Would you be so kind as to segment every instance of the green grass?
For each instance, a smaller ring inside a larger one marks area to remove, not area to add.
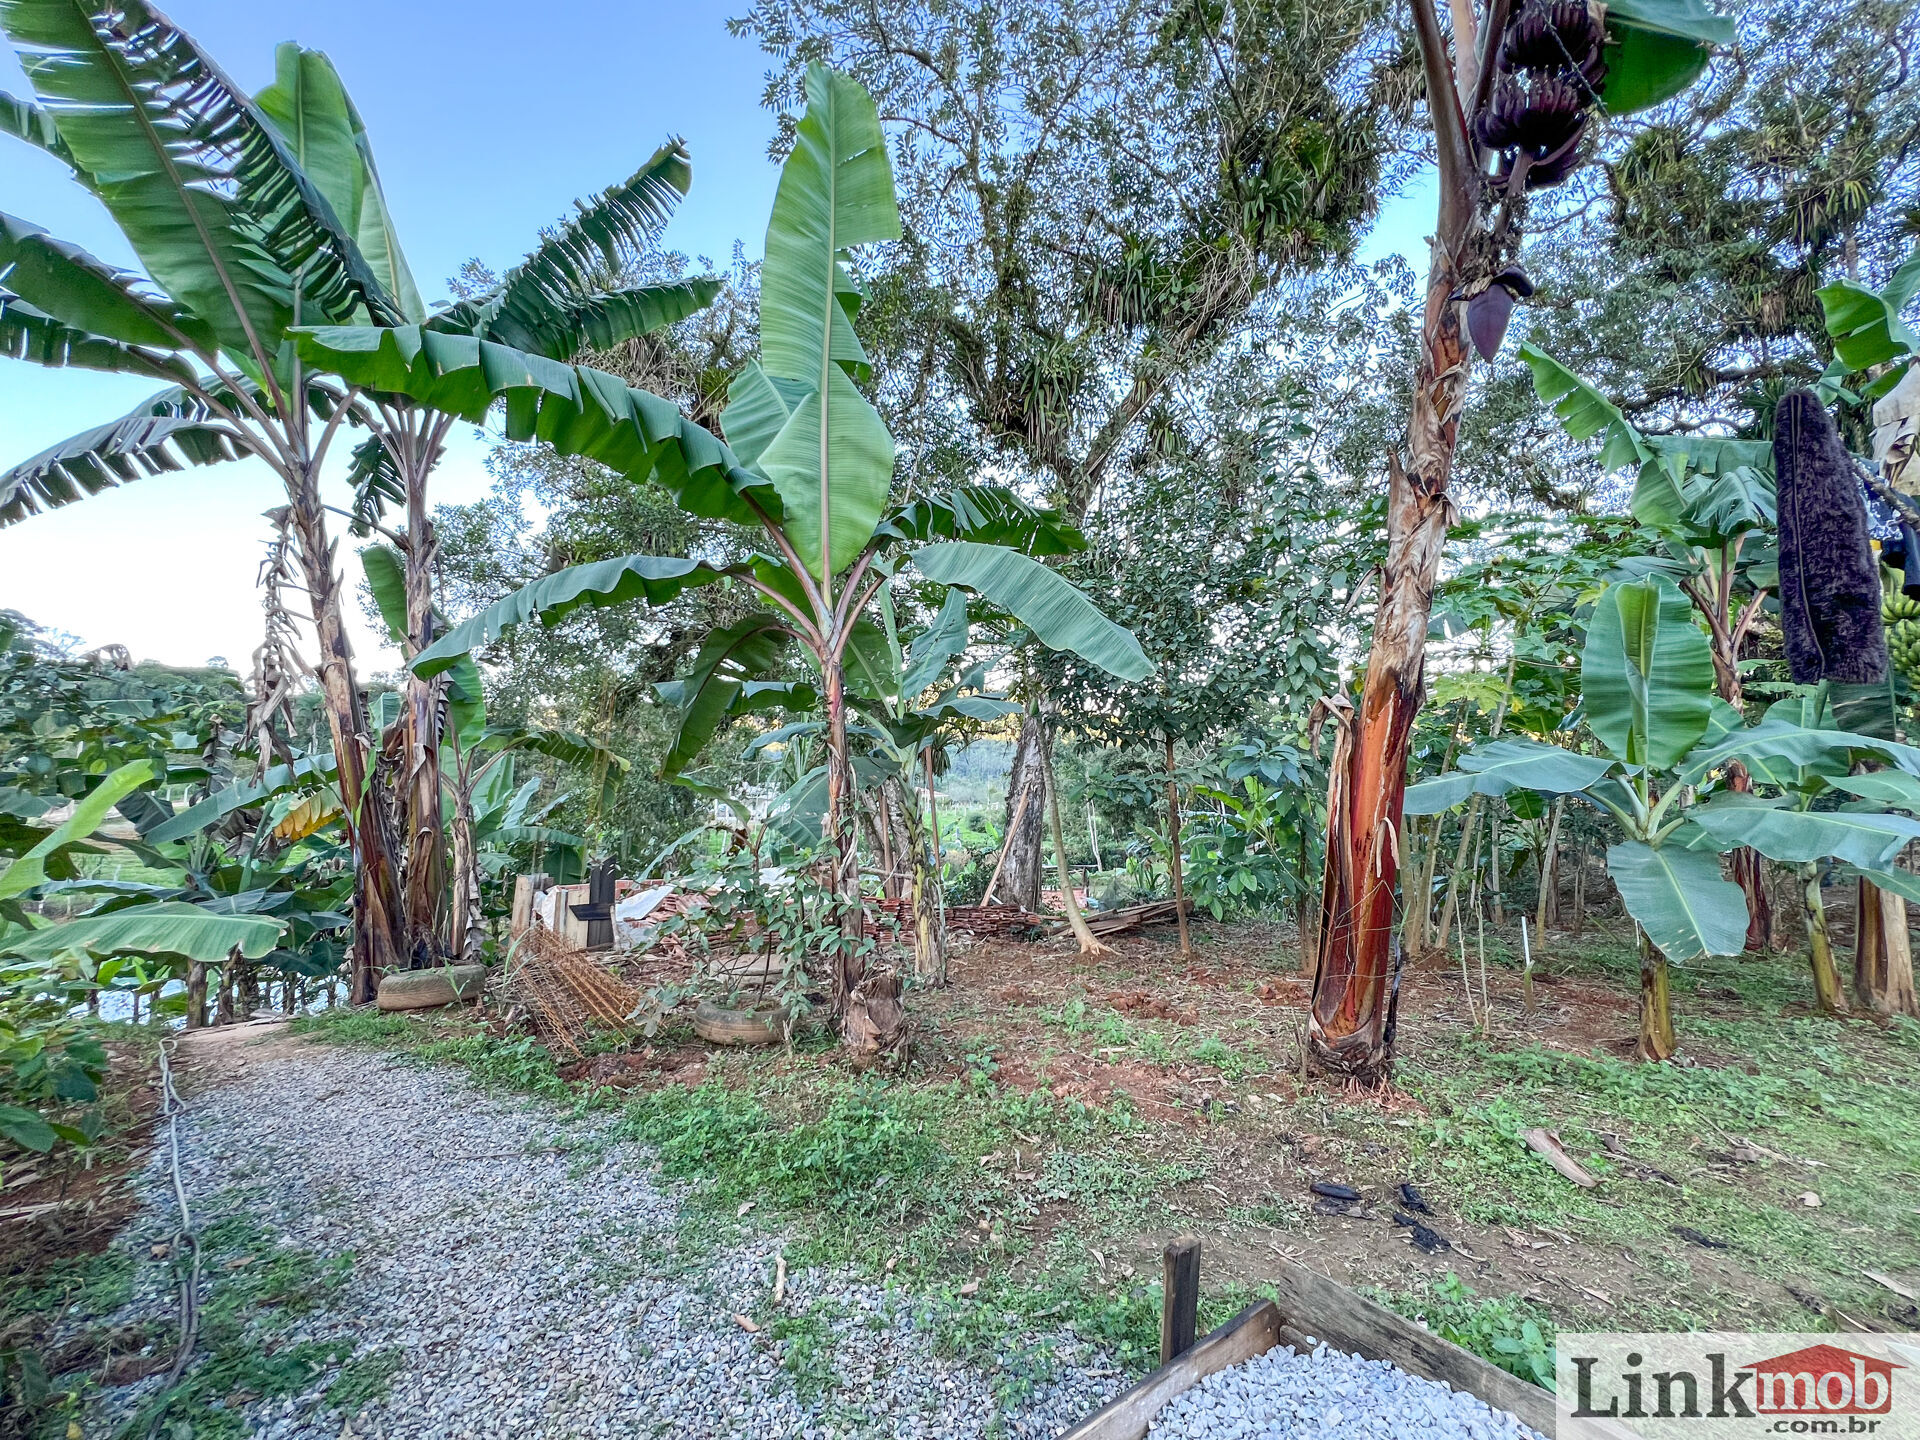
[[[838,1340],[831,1322],[841,1317],[838,1307],[823,1299],[814,1301],[807,1310],[798,1314],[784,1313],[775,1317],[765,1328],[766,1335],[781,1347],[781,1365],[790,1377],[797,1395],[804,1401],[818,1401],[838,1387],[841,1379],[836,1361]]]
[[[308,1251],[278,1245],[272,1233],[242,1209],[206,1226],[201,1235],[202,1273],[211,1288],[202,1303],[195,1360],[179,1384],[147,1400],[136,1413],[133,1433],[189,1434],[197,1440],[227,1440],[247,1433],[241,1407],[254,1400],[279,1398],[304,1392],[332,1370],[349,1364],[356,1348],[351,1340],[292,1340],[287,1335],[297,1321],[333,1300],[353,1267],[351,1254],[325,1258]],[[233,1206],[245,1207],[245,1195],[223,1197]]]
[[[357,1414],[368,1405],[385,1397],[389,1392],[393,1378],[404,1362],[404,1355],[397,1347],[383,1347],[354,1356],[340,1367],[340,1372],[326,1390],[327,1403],[340,1414],[349,1417]]]

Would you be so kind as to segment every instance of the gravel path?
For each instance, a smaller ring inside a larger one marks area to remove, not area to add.
[[[1169,1404],[1150,1427],[1149,1440],[1367,1440],[1542,1440],[1509,1413],[1495,1411],[1472,1395],[1408,1373],[1388,1363],[1344,1354],[1323,1345],[1306,1354],[1283,1345],[1250,1361],[1213,1374]]]
[[[252,1216],[275,1244],[328,1258],[351,1254],[351,1270],[323,1308],[300,1317],[278,1343],[351,1339],[359,1356],[383,1356],[396,1366],[388,1393],[345,1418],[323,1393],[331,1375],[306,1394],[247,1405],[248,1434],[280,1440],[402,1440],[561,1437],[975,1437],[989,1431],[996,1409],[989,1375],[935,1355],[907,1297],[845,1274],[815,1270],[790,1274],[783,1316],[816,1316],[830,1335],[838,1383],[807,1399],[781,1361],[788,1343],[744,1330],[735,1314],[767,1315],[777,1237],[688,1259],[674,1255],[679,1202],[638,1146],[608,1141],[595,1120],[564,1122],[553,1109],[481,1093],[454,1072],[278,1037],[223,1040],[202,1062],[183,1128],[185,1182],[202,1231],[229,1214]],[[1060,1334],[1053,1378],[999,1421],[1010,1436],[1055,1436],[1117,1392],[1124,1379],[1072,1335]],[[167,1267],[149,1254],[173,1227],[161,1146],[145,1174],[146,1209],[120,1240],[141,1263],[134,1300],[120,1319],[158,1319],[169,1314]],[[159,1382],[114,1390],[88,1418],[85,1434],[104,1434]]]

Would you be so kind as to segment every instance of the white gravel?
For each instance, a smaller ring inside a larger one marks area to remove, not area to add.
[[[274,1242],[329,1258],[351,1253],[351,1273],[323,1309],[300,1318],[280,1341],[352,1339],[362,1357],[392,1346],[400,1360],[387,1396],[346,1417],[327,1402],[328,1375],[302,1396],[247,1404],[248,1434],[278,1440],[531,1440],[535,1437],[972,1437],[991,1432],[997,1416],[990,1375],[935,1355],[906,1295],[837,1271],[792,1272],[782,1314],[816,1313],[831,1326],[839,1383],[817,1398],[802,1398],[769,1333],[749,1334],[732,1317],[767,1312],[778,1236],[690,1258],[674,1254],[679,1199],[652,1174],[644,1148],[606,1139],[599,1120],[565,1121],[554,1108],[481,1093],[456,1072],[405,1065],[386,1055],[274,1040],[250,1054],[230,1048],[220,1080],[190,1093],[183,1127],[186,1183],[202,1229],[237,1210],[263,1223]],[[1011,1437],[1054,1436],[1102,1404],[1126,1382],[1092,1349],[1063,1332],[1051,1338],[1061,1359],[1049,1381],[997,1421]],[[166,1317],[168,1269],[149,1252],[173,1227],[159,1148],[145,1175],[146,1207],[119,1241],[141,1263],[134,1300],[118,1321]],[[152,1379],[95,1400],[84,1433],[105,1434],[159,1383]]]
[[[1149,1429],[1149,1440],[1374,1440],[1542,1440],[1508,1412],[1496,1411],[1472,1395],[1410,1374],[1386,1362],[1366,1360],[1321,1346],[1306,1354],[1284,1346],[1210,1376],[1166,1406]]]

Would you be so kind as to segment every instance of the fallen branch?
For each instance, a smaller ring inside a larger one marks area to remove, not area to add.
[[[1565,1178],[1584,1189],[1594,1188],[1599,1182],[1567,1153],[1557,1135],[1542,1128],[1536,1127],[1525,1132],[1522,1137],[1528,1148],[1546,1160],[1549,1165]]]

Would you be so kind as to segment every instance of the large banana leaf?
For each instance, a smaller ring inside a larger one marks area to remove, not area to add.
[[[1646,437],[1655,455],[1641,466],[1630,505],[1635,518],[1686,543],[1715,548],[1750,531],[1773,527],[1777,509],[1770,442],[1684,437]]]
[[[1551,407],[1572,440],[1587,440],[1599,435],[1605,437],[1599,463],[1608,471],[1640,466],[1651,454],[1643,438],[1622,412],[1595,387],[1529,341],[1520,347],[1520,357],[1531,370],[1537,396]]]
[[[75,329],[151,350],[168,353],[189,340],[205,345],[213,334],[203,321],[168,298],[152,292],[138,275],[117,269],[76,246],[57,239],[41,227],[14,216],[0,212],[0,270],[5,272],[8,287],[31,305]]]
[[[296,163],[325,197],[383,290],[396,302],[400,319],[422,322],[428,314],[400,245],[374,164],[367,129],[328,56],[285,41],[276,48],[276,82],[255,96],[255,103],[279,133]]]
[[[1920,905],[1920,874],[1895,868],[1870,870],[1848,865],[1834,866],[1832,877],[1838,880],[1864,880],[1879,888],[1900,896],[1913,904]]]
[[[420,676],[433,676],[451,668],[458,659],[534,619],[551,628],[581,606],[605,607],[640,599],[651,605],[665,604],[686,589],[708,584],[738,572],[736,567],[716,567],[704,561],[632,555],[562,569],[530,583],[459,625],[420,653],[411,666]]]
[[[844,253],[860,244],[898,239],[901,229],[885,142],[873,100],[854,80],[815,63],[805,76],[807,109],[796,127],[794,149],[784,166],[767,231],[761,285],[761,359],[769,374],[823,388],[829,363],[852,370],[866,362],[847,313],[848,284],[839,263]]]
[[[783,170],[768,227],[761,279],[760,366],[746,372],[730,392],[729,411],[743,405],[759,424],[768,409],[769,380],[795,387],[783,424],[764,446],[754,443],[756,466],[772,479],[782,498],[787,534],[804,565],[824,579],[851,562],[868,543],[883,513],[893,471],[894,445],[882,419],[852,383],[869,368],[851,324],[859,293],[845,271],[844,256],[856,245],[899,238],[901,229],[885,144],[873,99],[855,82],[817,63],[808,68],[805,85],[808,103]],[[730,421],[729,436],[750,428]]]
[[[912,641],[899,690],[902,699],[908,701],[920,695],[939,678],[953,658],[965,652],[969,631],[969,619],[966,596],[961,590],[950,588],[940,611],[931,625]]]
[[[391,545],[375,544],[363,548],[359,553],[369,590],[392,642],[403,649],[407,646],[407,606],[403,557]]]
[[[0,133],[10,134],[47,152],[73,169],[77,169],[77,164],[60,136],[51,114],[41,106],[0,91]]]
[[[1604,438],[1598,461],[1605,470],[1635,469],[1637,476],[1630,507],[1635,519],[1687,544],[1717,547],[1742,534],[1774,525],[1776,504],[1771,442],[1698,435],[1644,436],[1603,393],[1548,354],[1528,343],[1520,351],[1532,371],[1537,395],[1552,406],[1571,439]]]
[[[586,348],[606,350],[674,324],[706,308],[720,292],[723,282],[711,276],[639,285],[592,294],[553,316],[539,334],[528,337],[542,343],[541,353],[566,357]],[[497,318],[491,330],[492,338],[507,339]]]
[[[891,483],[895,456],[893,439],[878,413],[838,365],[824,371],[824,390],[810,392],[760,456],[755,466],[770,479],[781,498],[785,533],[804,566],[822,580],[849,564],[867,545],[880,518]],[[823,520],[831,532],[830,544],[822,532]]]
[[[1706,68],[1712,47],[1732,45],[1736,33],[1733,18],[1716,14],[1700,0],[1610,0],[1605,9],[1607,41],[1606,72],[1599,86],[1602,100],[1610,114],[1622,115],[1663,103],[1685,91]]]
[[[118,801],[154,778],[153,762],[139,759],[109,773],[89,794],[77,802],[70,817],[0,872],[0,900],[9,900],[48,879],[47,863],[62,850],[88,838],[101,826]]]
[[[580,348],[586,321],[583,302],[615,298],[603,294],[607,283],[643,254],[687,192],[691,181],[691,165],[681,140],[668,140],[626,181],[576,205],[576,213],[545,237],[539,247],[505,277],[490,319],[490,338],[535,353],[567,359]],[[605,349],[622,339],[666,325],[710,303],[719,281],[680,282],[680,298],[687,308],[669,308],[670,287],[636,289],[628,303],[601,306],[593,323],[600,327],[588,342]]]
[[[1582,689],[1588,727],[1615,756],[1631,766],[1667,770],[1677,765],[1706,733],[1713,713],[1714,681],[1709,641],[1693,620],[1689,601],[1665,578],[1654,576],[1609,587],[1602,595],[1589,622],[1581,666]]]
[[[16,930],[0,936],[0,956],[39,961],[94,961],[121,954],[173,956],[195,961],[216,962],[226,959],[237,946],[245,958],[257,960],[268,954],[276,945],[287,922],[264,915],[215,914],[189,903],[162,901],[24,931]]]
[[[1663,846],[1657,849],[1631,839],[1611,846],[1607,852],[1607,868],[1631,916],[1669,959],[1685,961],[1702,955],[1736,955],[1744,947],[1747,924],[1745,897],[1739,886],[1722,879],[1718,853]]]
[[[1123,680],[1138,681],[1151,677],[1156,671],[1131,631],[1112,622],[1072,584],[1038,562],[1008,549],[969,542],[944,542],[912,551],[909,558],[929,580],[974,591],[1015,617],[1051,649],[1071,651]]]
[[[1816,293],[1822,305],[1826,328],[1834,343],[1836,356],[1851,373],[1865,370],[1902,356],[1920,355],[1920,335],[1902,319],[1902,313],[1920,290],[1920,247],[1892,275],[1884,290],[1875,292],[1853,280],[1840,279],[1820,288]]]
[[[239,458],[244,453],[227,425],[211,417],[203,402],[174,388],[156,395],[125,417],[76,435],[0,474],[0,526],[12,525],[44,509],[56,508],[126,482],[194,465],[207,465]],[[0,328],[12,313],[0,295]]]
[[[726,443],[686,417],[672,403],[589,367],[569,365],[469,335],[449,334],[419,327],[331,326],[296,331],[300,354],[309,364],[365,389],[403,395],[445,414],[479,422],[498,398],[506,397],[506,433],[511,440],[547,440],[563,453],[596,459],[634,480],[654,478],[691,514],[757,526],[763,513],[778,519],[781,499],[767,479],[740,467]]]
[[[1727,793],[1687,810],[1688,818],[1728,849],[1745,845],[1778,862],[1801,864],[1831,856],[1847,863],[1872,868],[1885,868],[1908,842],[1920,837],[1920,822],[1901,815],[1844,811],[1801,811],[1786,807],[1785,802],[1761,799],[1745,794]]]
[[[1908,774],[1920,776],[1920,749],[1863,733],[1829,728],[1807,721],[1799,701],[1789,699],[1772,706],[1758,725],[1733,733],[1718,744],[1689,757],[1689,774],[1723,766],[1730,760],[1739,759],[1757,772],[1765,766],[1771,774],[1780,774],[1784,766],[1799,771],[1821,767],[1843,772],[1854,756],[1869,756],[1888,762]]]
[[[206,321],[226,348],[268,364],[293,313],[293,275],[300,274],[301,306],[319,316],[345,321],[361,309],[386,320],[401,318],[323,196],[297,167],[271,124],[186,34],[141,0],[0,0],[0,20],[82,177],[111,212],[150,276],[176,301]]]
[[[500,753],[503,759],[511,752],[524,750],[547,756],[599,776],[602,786],[601,809],[610,805],[621,781],[631,768],[631,761],[608,748],[573,731],[501,726],[486,729],[473,743],[474,750]]]
[[[895,507],[884,517],[875,533],[882,538],[913,543],[940,540],[966,540],[1003,546],[1038,556],[1066,554],[1086,550],[1085,535],[1056,511],[1034,507],[1003,486],[967,485],[941,495],[920,497]]]
[[[148,843],[156,844],[185,839],[209,827],[235,811],[256,806],[295,790],[317,787],[331,782],[336,773],[333,755],[329,751],[303,757],[291,763],[273,766],[256,781],[229,786],[192,806],[143,836]]]
[[[655,686],[663,701],[679,709],[680,721],[671,745],[662,762],[661,772],[666,778],[679,774],[695,759],[736,704],[749,682],[764,680],[783,657],[792,634],[778,617],[761,611],[708,635],[685,678]]]
[[[112,373],[131,373],[191,382],[195,373],[191,365],[176,355],[135,345],[68,325],[8,290],[0,289],[0,355],[38,364],[46,368],[89,369]]]
[[[1561,747],[1507,738],[1480,745],[1459,755],[1458,770],[1406,788],[1403,812],[1414,815],[1435,814],[1457,806],[1473,794],[1501,795],[1513,790],[1559,794],[1583,791],[1606,775],[1615,765],[1612,759],[1580,755]]]
[[[1920,815],[1920,778],[1900,770],[1881,770],[1852,775],[1835,775],[1830,778],[1831,785],[1872,803],[1904,809]]]

